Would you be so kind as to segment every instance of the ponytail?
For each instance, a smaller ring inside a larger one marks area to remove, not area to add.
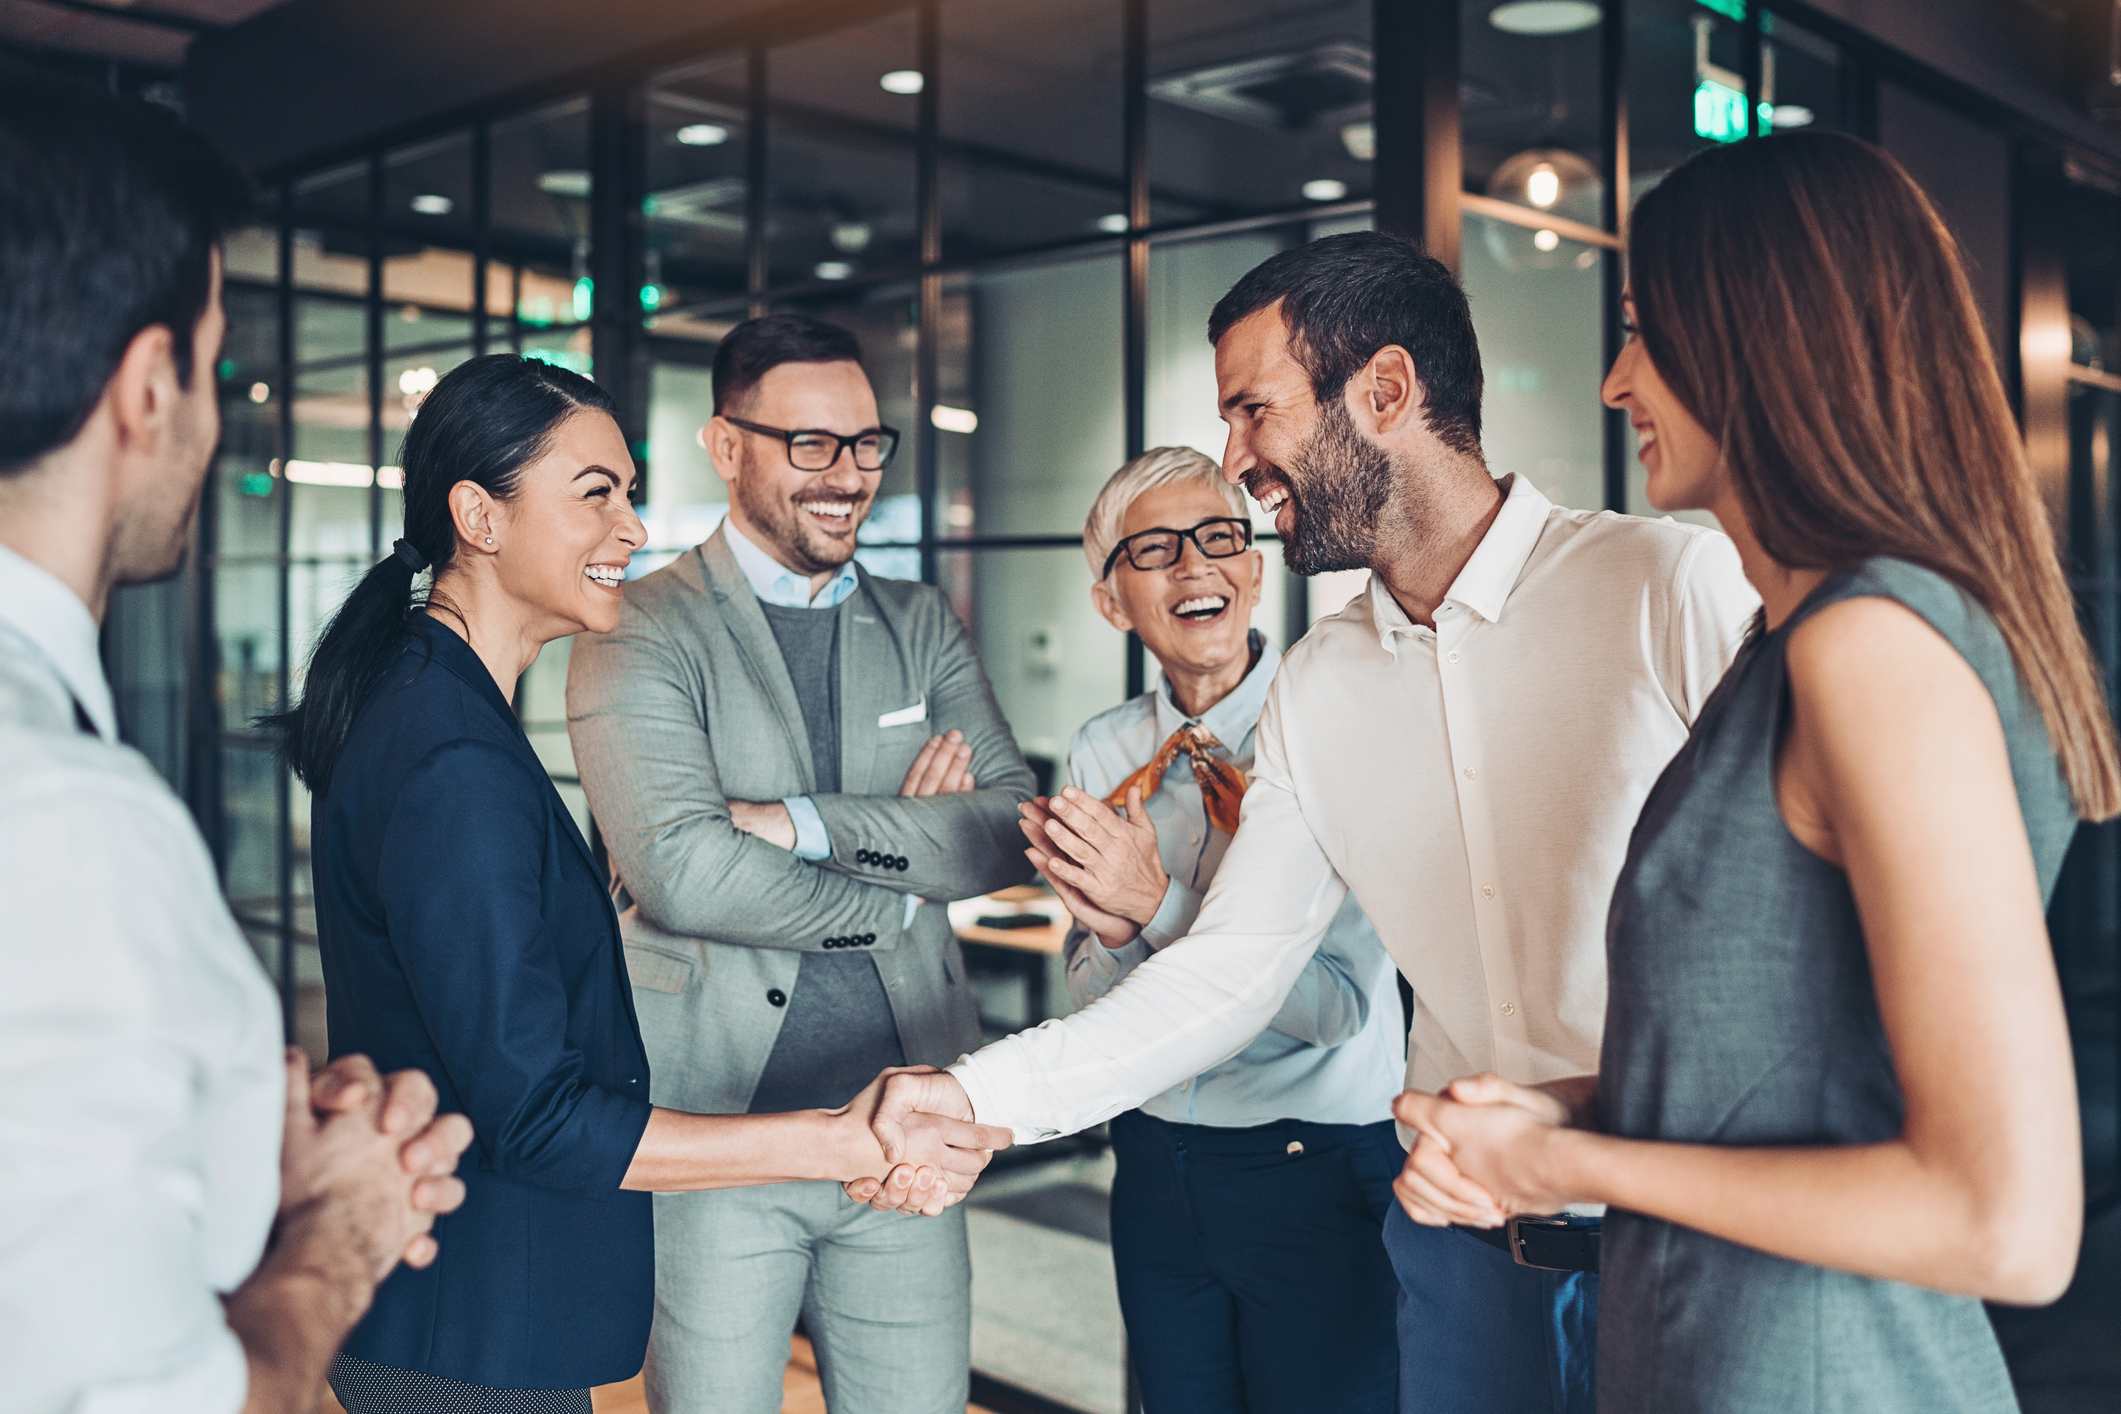
[[[281,756],[314,795],[327,792],[331,773],[360,709],[409,639],[411,617],[425,605],[414,597],[413,583],[430,560],[409,542],[401,539],[390,554],[366,573],[332,617],[310,657],[301,701],[289,711],[259,719],[258,725],[279,732]]]
[[[579,410],[615,414],[612,399],[589,380],[562,367],[514,355],[497,354],[469,360],[447,373],[420,404],[403,447],[405,538],[397,540],[393,553],[368,571],[332,618],[310,658],[301,701],[288,710],[258,719],[258,725],[278,734],[282,757],[313,794],[321,797],[362,709],[410,639],[412,615],[425,610],[428,599],[413,592],[418,575],[431,567],[438,579],[453,566],[458,536],[446,499],[452,487],[470,481],[501,502],[513,499],[523,468],[543,454],[558,426]]]

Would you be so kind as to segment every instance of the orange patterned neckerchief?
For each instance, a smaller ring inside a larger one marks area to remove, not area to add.
[[[1127,778],[1106,799],[1106,803],[1116,809],[1124,807],[1129,792],[1138,786],[1145,801],[1157,791],[1165,772],[1182,751],[1190,757],[1193,774],[1201,790],[1210,824],[1230,835],[1238,829],[1240,806],[1248,782],[1244,773],[1228,759],[1227,751],[1215,736],[1200,724],[1188,724],[1170,735],[1151,760]]]

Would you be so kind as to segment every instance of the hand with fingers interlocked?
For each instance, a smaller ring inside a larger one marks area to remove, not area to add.
[[[1035,799],[1020,806],[1020,826],[1031,845],[1025,854],[1055,890],[1072,915],[1110,948],[1130,942],[1160,909],[1170,883],[1159,854],[1157,832],[1146,811],[1139,785],[1130,788],[1123,812],[1072,786],[1053,797]]]

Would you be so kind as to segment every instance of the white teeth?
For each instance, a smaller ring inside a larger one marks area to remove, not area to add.
[[[812,502],[805,505],[805,510],[814,515],[841,518],[851,516],[854,506],[852,502]]]
[[[1220,612],[1229,602],[1226,598],[1219,596],[1203,596],[1189,599],[1178,604],[1172,612],[1182,616],[1198,612]]]
[[[1286,488],[1277,487],[1258,500],[1263,510],[1271,514],[1277,511],[1286,502],[1289,493]]]
[[[617,588],[623,581],[624,573],[622,569],[605,566],[592,566],[584,570],[585,576],[602,585]]]

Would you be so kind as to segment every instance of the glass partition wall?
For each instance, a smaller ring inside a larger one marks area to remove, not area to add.
[[[651,538],[635,576],[686,552],[720,524],[727,497],[699,441],[717,342],[739,320],[769,310],[807,310],[855,329],[886,420],[905,434],[858,551],[872,572],[938,583],[968,626],[1025,752],[1047,774],[1079,722],[1151,681],[1154,664],[1093,612],[1078,536],[1092,494],[1125,457],[1158,444],[1222,451],[1205,321],[1214,300],[1259,259],[1316,236],[1380,224],[1426,239],[1464,278],[1485,357],[1487,458],[1566,504],[1643,511],[1630,429],[1596,399],[1615,350],[1628,206],[1666,170],[1702,146],[1813,124],[1877,136],[1879,72],[1907,81],[1904,62],[1743,0],[1445,0],[1417,7],[1394,0],[880,0],[781,10],[726,25],[679,61],[583,82],[272,178],[268,219],[229,245],[230,347],[219,368],[226,431],[204,507],[185,616],[129,590],[113,607],[119,628],[191,643],[188,685],[140,673],[133,684],[214,848],[233,907],[283,989],[292,1033],[314,1047],[323,1035],[308,861],[308,801],[252,723],[288,700],[321,624],[399,530],[403,433],[438,376],[482,351],[514,350],[594,376],[614,394],[640,470],[639,507]],[[2111,280],[2090,273],[2070,287],[2078,337],[2054,476],[2078,489],[2074,564],[2104,651],[2116,620],[2108,503],[2117,423]],[[1118,1322],[1016,1295],[980,1301],[980,1386],[1001,1408],[1119,1408]],[[975,1237],[983,1261],[1032,1262],[1109,1294],[1095,1158],[1026,1196],[999,1184]],[[565,643],[541,655],[516,695],[524,727],[585,830],[592,830],[564,730]],[[1360,588],[1361,574],[1296,580],[1272,548],[1261,625],[1285,644]],[[2057,933],[2117,931],[2121,876],[2104,831],[2058,897]],[[1036,1233],[996,1226],[1037,1206]]]

